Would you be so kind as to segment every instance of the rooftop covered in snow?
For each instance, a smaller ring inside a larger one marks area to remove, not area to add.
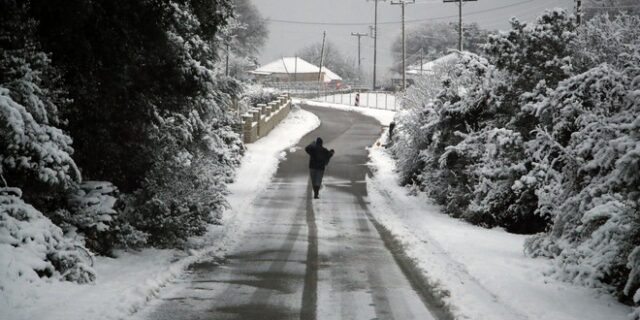
[[[458,58],[459,53],[453,52],[446,55],[431,61],[429,61],[421,65],[419,63],[411,65],[407,69],[407,75],[414,75],[427,74],[433,72],[435,67],[444,65],[452,63]]]
[[[298,75],[318,74],[320,72],[324,73],[323,82],[329,82],[333,80],[338,81],[342,81],[341,77],[329,69],[323,66],[321,72],[319,67],[310,63],[303,59],[298,57],[283,57],[264,65],[251,72],[253,74],[262,76],[279,75],[286,75],[289,77],[295,77]]]

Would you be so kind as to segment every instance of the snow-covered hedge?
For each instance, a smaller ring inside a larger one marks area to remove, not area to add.
[[[176,110],[154,108],[154,117],[147,133],[150,140],[154,143],[150,157],[151,167],[145,174],[140,188],[130,197],[126,197],[122,219],[146,236],[148,245],[164,247],[180,246],[188,237],[202,235],[209,225],[218,221],[226,206],[225,196],[227,192],[226,184],[233,180],[235,167],[239,164],[244,148],[240,136],[231,129],[238,124],[239,119],[231,113],[232,96],[239,96],[242,88],[237,81],[222,76],[220,66],[209,59],[215,50],[212,43],[201,37],[201,25],[196,8],[190,3],[171,2],[170,12],[172,24],[167,32],[169,43],[178,54],[180,67],[191,82],[202,90],[200,94],[190,97]]]
[[[239,124],[231,109],[232,99],[240,96],[240,83],[223,75],[223,66],[215,60],[220,48],[220,31],[233,14],[233,6],[230,0],[207,1],[123,1],[113,4],[100,1],[86,5],[61,1],[56,3],[8,1],[2,4],[0,17],[0,187],[18,187],[20,195],[3,198],[6,204],[23,208],[6,213],[3,226],[21,234],[30,224],[46,226],[46,231],[35,231],[33,238],[45,239],[47,265],[38,268],[39,275],[52,275],[57,269],[65,278],[79,281],[90,280],[70,252],[76,248],[110,256],[113,248],[152,245],[167,247],[178,246],[191,236],[203,234],[209,224],[218,222],[225,207],[226,184],[231,181],[244,149],[240,137],[231,129]],[[76,22],[87,18],[95,22],[90,29]],[[69,34],[69,42],[60,43],[57,38],[59,34]],[[69,250],[63,234],[75,242]],[[81,170],[85,177],[104,181],[82,181]],[[105,30],[112,30],[109,36],[101,37]],[[17,247],[15,239],[8,242]]]
[[[640,263],[635,252],[640,249],[640,138],[640,51],[636,53],[623,70],[603,64],[563,82],[547,97],[533,107],[540,116],[544,115],[550,120],[538,135],[539,142],[531,146],[538,162],[547,169],[541,185],[551,184],[542,190],[562,190],[549,196],[544,201],[555,220],[550,233],[537,235],[527,242],[526,249],[533,256],[556,257],[558,276],[577,283],[595,287],[607,287],[631,298],[640,287],[640,283],[635,275],[640,272]]]
[[[43,276],[56,278],[83,283],[93,282],[96,276],[90,265],[90,258],[81,246],[72,242],[64,237],[62,230],[32,206],[24,202],[21,198],[22,194],[19,188],[0,188],[0,263],[2,267],[2,281],[18,281],[22,280],[32,282]]]
[[[244,88],[240,102],[240,112],[244,113],[249,109],[256,106],[258,104],[267,104],[275,100],[280,93],[277,89],[270,88],[266,88],[261,85],[257,84],[249,84],[244,86]]]
[[[419,85],[409,89],[404,104],[409,108],[396,116],[398,124],[392,148],[405,184],[413,184],[430,194],[449,214],[488,227],[500,226],[517,233],[539,233],[528,240],[525,249],[529,255],[555,259],[554,275],[564,280],[607,290],[618,295],[624,301],[640,305],[640,115],[640,18],[625,15],[596,17],[577,29],[572,17],[560,9],[544,13],[532,26],[512,20],[512,30],[491,36],[484,57],[463,52],[451,71],[443,77],[437,93]]]

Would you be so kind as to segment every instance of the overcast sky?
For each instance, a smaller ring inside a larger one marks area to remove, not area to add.
[[[346,55],[355,57],[357,53],[357,41],[355,37],[350,36],[350,32],[368,32],[368,26],[373,24],[374,2],[365,0],[252,0],[265,18],[275,20],[298,21],[311,23],[318,22],[327,23],[328,25],[289,23],[269,21],[269,38],[259,58],[261,64],[267,63],[283,56],[291,56],[304,47],[322,40],[322,32],[326,30],[328,39],[336,45]],[[561,7],[573,10],[573,0],[480,0],[476,2],[468,2],[463,6],[464,22],[476,22],[482,27],[490,29],[507,29],[509,18],[514,16],[525,21],[530,21],[548,8]],[[379,25],[378,42],[378,76],[383,78],[391,65],[391,44],[401,31],[401,7],[380,1],[378,5],[378,22],[398,22]],[[442,0],[416,0],[415,4],[407,5],[406,20],[457,21],[458,8],[454,3],[442,3]],[[373,39],[362,37],[362,46],[363,68],[372,69],[373,59]],[[408,28],[424,22],[406,23]]]

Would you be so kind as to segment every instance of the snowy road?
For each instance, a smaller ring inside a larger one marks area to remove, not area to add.
[[[148,319],[434,319],[427,306],[433,305],[421,287],[397,261],[389,247],[393,246],[380,235],[367,208],[365,179],[368,156],[365,148],[374,143],[381,133],[380,123],[358,113],[319,108],[306,107],[321,119],[322,125],[305,137],[296,148],[291,150],[281,164],[271,186],[253,203],[256,207],[254,218],[238,246],[229,253],[224,261],[205,262],[192,266],[187,274],[163,292],[159,299],[137,316]],[[336,149],[336,154],[327,171],[320,201],[311,199],[307,176],[307,157],[301,147],[321,135],[327,147]]]

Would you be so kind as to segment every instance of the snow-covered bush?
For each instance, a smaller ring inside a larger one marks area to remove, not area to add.
[[[94,282],[95,274],[82,247],[65,238],[61,229],[55,225],[39,211],[21,199],[21,191],[17,188],[0,188],[0,259],[3,271],[10,279],[23,279],[30,282],[36,281],[40,277],[52,277],[82,283]]]
[[[632,15],[622,13],[613,17],[606,14],[602,15],[598,15],[588,20],[581,26],[577,38],[572,44],[572,48],[575,58],[575,63],[582,71],[586,71],[594,66],[605,63],[618,67],[623,67],[625,60],[623,56],[633,54],[633,51],[640,46],[640,16]]]
[[[54,223],[62,228],[65,234],[72,235],[84,241],[84,245],[94,252],[104,255],[112,255],[112,250],[116,247],[139,247],[146,243],[146,234],[132,227],[129,222],[124,219],[118,211],[123,205],[117,205],[121,196],[113,183],[100,181],[86,181],[71,189],[68,193],[65,206],[49,215]]]
[[[556,274],[562,279],[593,287],[605,287],[639,303],[637,274],[640,269],[635,252],[640,245],[640,149],[640,54],[637,48],[633,55],[626,55],[623,70],[605,63],[560,83],[548,98],[536,103],[533,107],[540,116],[545,115],[549,122],[539,129],[538,140],[544,141],[531,146],[531,152],[548,172],[552,188],[559,190],[546,210],[550,211],[554,219],[551,231],[547,234],[541,234],[527,240],[526,251],[533,256],[554,257],[557,263]]]
[[[451,76],[443,80],[443,89],[432,104],[438,115],[437,122],[426,126],[434,129],[431,145],[420,153],[421,159],[427,166],[419,180],[426,191],[444,204],[446,212],[456,217],[464,216],[471,199],[471,191],[475,182],[471,167],[479,158],[478,149],[456,148],[465,138],[486,126],[488,121],[493,121],[489,106],[490,100],[489,90],[492,86],[494,67],[484,58],[474,54],[465,53],[461,55],[451,72]]]
[[[200,94],[185,100],[183,105],[174,110],[155,108],[153,120],[146,133],[149,139],[153,142],[151,164],[140,187],[132,197],[127,197],[122,218],[137,230],[147,235],[148,244],[163,247],[180,246],[188,237],[202,235],[209,224],[218,222],[226,205],[224,197],[227,193],[226,184],[233,180],[234,171],[244,150],[240,137],[232,129],[239,121],[231,114],[232,96],[239,96],[241,88],[239,83],[222,75],[223,70],[207,58],[215,51],[212,43],[202,38],[199,32],[201,25],[198,21],[197,12],[190,4],[173,2],[170,8],[172,24],[167,32],[171,45],[178,54],[180,63],[190,83],[201,90]]]
[[[420,88],[410,89],[404,102],[412,108],[397,117],[398,128],[393,150],[397,158],[404,183],[417,183],[438,202],[444,205],[447,213],[486,226],[501,226],[513,232],[530,233],[544,230],[550,217],[537,212],[537,181],[528,175],[535,167],[526,153],[525,143],[533,137],[531,131],[540,123],[531,110],[525,108],[528,103],[546,95],[548,89],[572,73],[570,44],[576,37],[576,23],[565,10],[552,10],[545,13],[530,25],[515,20],[511,21],[512,31],[492,35],[485,47],[487,57],[462,52],[453,67],[447,69],[437,94],[431,89]]]
[[[536,214],[535,209],[537,198],[535,192],[537,184],[526,176],[530,163],[522,157],[524,153],[525,145],[521,135],[509,129],[498,128],[496,129],[485,129],[480,132],[468,135],[463,142],[455,146],[456,150],[463,148],[469,149],[466,153],[479,153],[476,160],[470,169],[474,179],[473,198],[464,216],[467,220],[490,227],[495,226],[504,226],[509,232],[522,233],[530,233],[546,229],[548,217]]]
[[[266,88],[261,85],[257,84],[252,84],[250,85],[245,85],[241,98],[240,102],[241,106],[241,112],[244,113],[249,109],[256,106],[258,104],[267,104],[273,101],[277,98],[280,93],[277,89],[270,88]]]
[[[164,151],[160,155],[165,155],[166,159],[157,162],[146,180],[144,187],[137,196],[137,203],[132,203],[136,210],[129,210],[125,213],[126,219],[137,229],[148,234],[150,244],[163,247],[180,245],[187,237],[201,235],[206,231],[207,224],[218,222],[226,205],[224,197],[227,193],[226,184],[233,180],[233,169],[238,165],[244,149],[239,136],[228,127],[215,128],[215,123],[206,125],[196,118],[191,119],[192,128],[201,127],[193,132],[185,131],[187,119],[160,119],[156,134],[162,137]],[[198,145],[192,146],[187,142],[200,135]],[[173,150],[183,150],[174,156]]]
[[[603,16],[588,21],[578,32],[574,20],[565,11],[553,10],[546,13],[530,26],[513,20],[511,31],[491,36],[486,48],[487,58],[464,54],[455,66],[436,97],[427,92],[411,94],[413,107],[397,116],[398,128],[393,148],[405,184],[416,183],[444,206],[447,213],[486,226],[501,226],[512,232],[543,232],[526,241],[525,250],[529,255],[553,258],[555,262],[554,275],[561,279],[588,286],[606,289],[617,294],[622,300],[640,305],[640,64],[640,19],[622,14],[614,18]],[[640,308],[633,316],[640,319]]]
[[[420,155],[421,151],[430,147],[433,141],[433,136],[436,131],[439,117],[438,106],[434,103],[438,95],[443,89],[443,80],[451,78],[455,63],[458,59],[453,59],[434,66],[431,73],[419,76],[413,85],[407,88],[406,92],[401,96],[402,110],[397,113],[394,121],[397,125],[394,131],[393,139],[389,142],[393,154],[397,161],[397,166],[402,178],[402,184],[409,184],[418,183],[417,177],[421,172],[425,164]]]

